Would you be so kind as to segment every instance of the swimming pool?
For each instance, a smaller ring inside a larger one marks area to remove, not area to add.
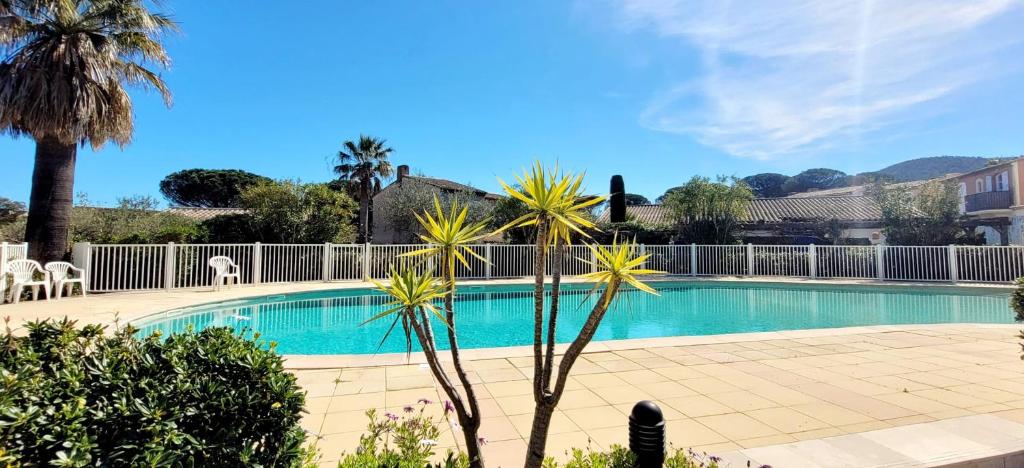
[[[659,291],[659,297],[625,289],[604,319],[594,341],[605,340],[895,324],[966,323],[1013,323],[1005,289],[847,285],[789,285],[760,283],[686,282],[651,282]],[[146,334],[159,330],[165,333],[180,332],[190,325],[197,327],[228,326],[251,329],[278,343],[278,352],[285,354],[367,354],[405,351],[404,339],[397,333],[377,348],[390,322],[385,320],[359,325],[380,310],[388,298],[368,289],[350,289],[271,296],[211,304],[158,314],[133,322]],[[464,349],[523,345],[532,344],[532,285],[498,286],[461,286],[456,302],[460,343]],[[557,338],[558,342],[572,341],[596,298],[588,298],[586,285],[564,285]],[[446,340],[438,340],[438,348],[446,348]]]

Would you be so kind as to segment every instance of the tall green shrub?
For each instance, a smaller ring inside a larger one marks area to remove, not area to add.
[[[245,339],[226,327],[172,335],[165,340],[156,335],[139,339],[133,336],[136,330],[128,326],[104,335],[104,328],[93,324],[77,329],[73,320],[28,323],[28,336],[14,336],[9,330],[0,337],[0,443],[7,461],[32,466],[54,465],[69,466],[288,466],[302,461],[304,433],[298,425],[305,398],[292,375],[284,371],[281,358],[258,341]]]

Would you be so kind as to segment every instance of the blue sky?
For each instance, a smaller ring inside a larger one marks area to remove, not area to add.
[[[628,191],[654,197],[697,174],[794,173],[809,167],[834,167],[851,173],[873,170],[908,158],[938,155],[1006,156],[1024,154],[1024,31],[1024,6],[1020,0],[956,0],[747,2],[651,0],[476,2],[348,2],[304,0],[286,11],[280,3],[168,0],[165,4],[184,30],[167,42],[175,64],[164,76],[174,92],[175,104],[168,111],[155,94],[133,93],[137,117],[135,141],[127,147],[80,151],[76,187],[95,203],[110,204],[120,195],[158,195],[157,182],[169,172],[189,168],[239,168],[276,178],[324,181],[330,178],[331,159],[343,141],[363,133],[386,138],[395,149],[393,162],[412,165],[413,171],[497,190],[496,176],[507,179],[536,158],[587,173],[591,191],[605,191],[611,174],[623,174]],[[28,199],[34,144],[0,135],[0,195],[24,201]]]

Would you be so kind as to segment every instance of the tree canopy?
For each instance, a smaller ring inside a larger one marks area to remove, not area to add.
[[[0,197],[0,224],[12,223],[25,213],[26,208],[24,204],[4,197]]]
[[[785,196],[787,193],[784,188],[785,183],[789,180],[790,177],[779,173],[761,173],[745,177],[741,180],[749,186],[755,197],[760,198],[775,198]]]
[[[288,180],[259,183],[244,190],[240,197],[242,207],[246,208],[255,238],[265,243],[318,243],[329,242],[344,243],[353,241],[354,231],[350,222],[356,206],[355,202],[345,194],[330,189],[324,184],[301,184]],[[235,220],[228,225],[239,222]]]
[[[670,211],[680,230],[680,241],[707,244],[727,244],[733,242],[733,231],[739,220],[745,213],[753,197],[752,191],[745,183],[734,177],[719,176],[714,181],[705,177],[696,176],[677,190],[667,193],[664,204]]]
[[[269,182],[269,178],[241,170],[197,169],[181,170],[168,175],[161,181],[159,187],[161,192],[172,204],[188,207],[239,207],[241,193],[246,189],[257,184]]]
[[[929,182],[922,186],[916,196],[905,187],[887,187],[880,185],[872,189],[873,195],[878,202],[882,213],[883,231],[886,237],[886,243],[894,245],[926,245],[975,244],[985,240],[965,231],[960,222],[959,205],[960,201],[957,186],[949,181]]]
[[[651,204],[649,199],[642,195],[630,193],[625,193],[625,204],[628,206],[642,205],[646,205]]]
[[[849,176],[844,172],[832,169],[824,168],[815,168],[806,170],[788,179],[783,187],[784,191],[788,193],[795,193],[806,192],[812,190],[823,190],[848,186]]]

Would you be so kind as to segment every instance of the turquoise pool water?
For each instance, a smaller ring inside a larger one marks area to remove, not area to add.
[[[990,289],[882,287],[866,286],[816,286],[740,283],[680,282],[657,282],[658,297],[631,290],[623,291],[602,324],[594,340],[603,340],[895,324],[962,323],[1014,323],[1007,304],[1008,293]],[[251,329],[278,343],[278,351],[285,354],[362,354],[404,351],[404,340],[395,334],[377,348],[390,322],[380,321],[359,325],[380,310],[387,298],[369,290],[338,290],[264,297],[213,304],[160,314],[136,322],[144,334],[159,330],[169,334],[188,327],[228,326]],[[530,344],[532,339],[532,288],[525,286],[477,286],[460,288],[456,306],[461,345],[465,348],[499,347]],[[587,286],[575,285],[564,287],[557,338],[562,343],[574,338],[595,299],[587,299]],[[438,348],[446,348],[446,340],[439,340]]]

